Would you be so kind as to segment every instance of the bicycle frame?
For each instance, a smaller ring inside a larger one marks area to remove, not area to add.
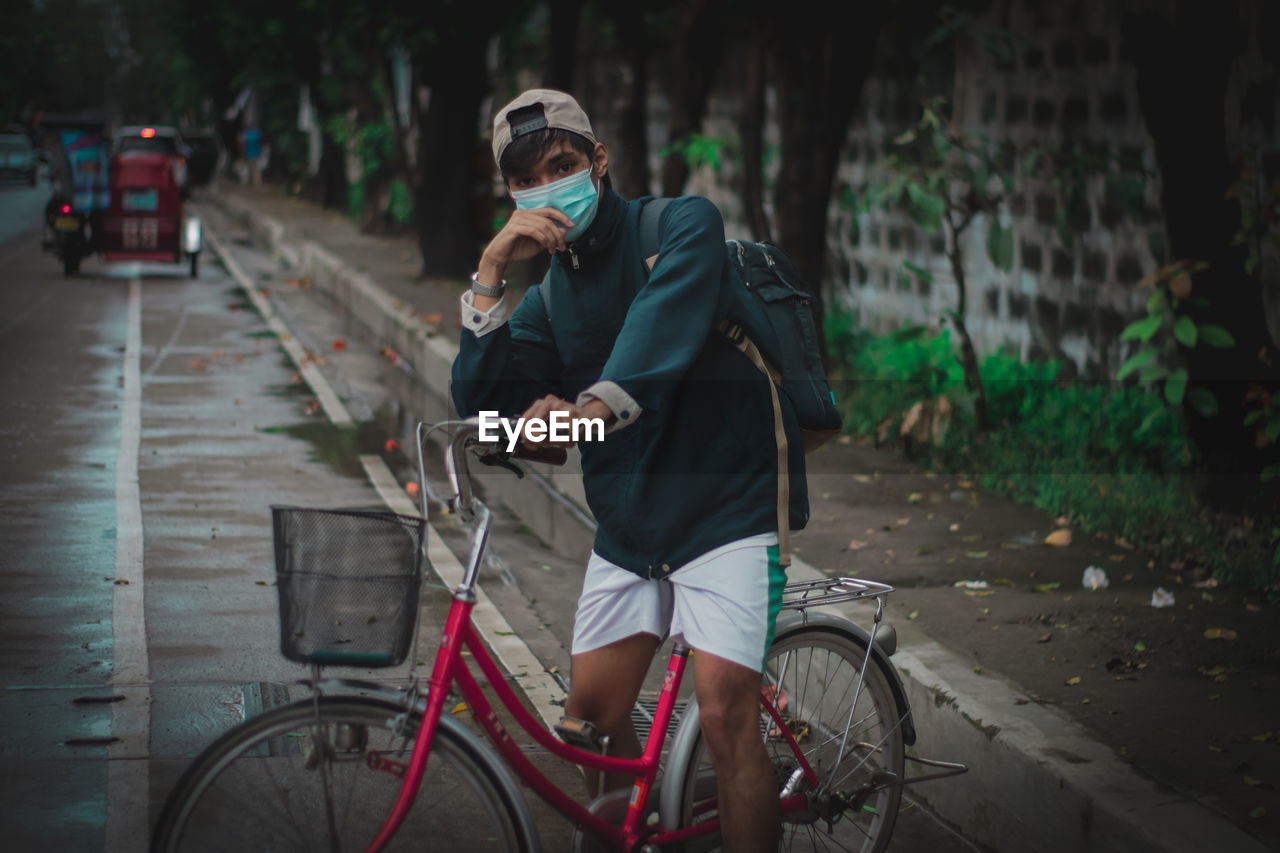
[[[517,778],[575,824],[620,850],[628,850],[643,842],[661,846],[719,830],[718,821],[709,821],[690,828],[664,830],[646,825],[646,801],[656,779],[661,752],[689,655],[688,647],[678,647],[671,657],[642,757],[634,759],[605,756],[569,745],[555,737],[518,699],[470,621],[475,601],[461,587],[454,595],[430,678],[423,718],[398,801],[367,853],[383,850],[408,814],[425,771],[434,732],[453,684]],[[525,732],[559,759],[607,773],[623,773],[636,777],[625,821],[620,829],[597,816],[554,784],[529,760],[504,727],[461,654],[469,652],[501,703]],[[811,789],[817,785],[818,778],[769,698],[762,694],[762,701],[799,760]],[[797,793],[781,801],[783,813],[804,809],[806,797]]]
[[[597,754],[562,742],[526,709],[508,683],[471,621],[475,584],[491,521],[487,508],[473,498],[465,469],[464,451],[466,432],[454,438],[446,465],[455,491],[449,508],[477,524],[468,565],[462,581],[455,591],[431,673],[422,722],[396,805],[366,853],[382,851],[408,815],[425,772],[435,731],[452,685],[456,686],[490,741],[519,779],[571,822],[619,850],[632,850],[641,842],[662,846],[719,830],[718,819],[679,829],[666,829],[647,825],[646,803],[657,777],[661,753],[689,656],[689,648],[678,645],[670,659],[650,729],[640,758],[630,759]],[[625,774],[636,777],[623,826],[616,827],[575,800],[547,778],[523,753],[501,722],[462,655],[469,652],[501,704],[528,735],[559,759],[606,773]],[[810,790],[818,786],[818,777],[765,690],[760,700],[788,743],[797,760]],[[784,814],[805,808],[807,801],[804,793],[790,795],[780,802]],[[426,499],[426,479],[423,471],[424,504]]]

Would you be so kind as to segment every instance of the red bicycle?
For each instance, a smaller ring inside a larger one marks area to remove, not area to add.
[[[272,514],[281,606],[282,649],[287,658],[311,664],[310,696],[247,720],[221,736],[188,767],[166,804],[152,840],[155,851],[221,850],[376,851],[395,849],[538,851],[539,838],[516,780],[531,789],[573,823],[575,851],[711,850],[719,845],[715,777],[703,745],[696,700],[690,700],[664,753],[664,746],[690,650],[675,645],[641,758],[612,758],[590,728],[570,719],[550,731],[526,709],[470,622],[491,521],[489,511],[473,494],[467,459],[470,453],[492,457],[490,445],[477,445],[475,420],[444,424],[453,431],[445,459],[453,494],[445,502],[472,530],[472,549],[463,580],[454,591],[430,677],[403,690],[347,679],[321,680],[322,665],[393,666],[412,648],[421,578],[424,519],[385,513],[275,507]],[[963,772],[962,766],[904,755],[915,734],[908,702],[890,660],[897,636],[881,617],[890,586],[860,579],[840,578],[788,585],[761,684],[760,729],[777,774],[786,850],[884,851],[893,832],[903,785]],[[545,751],[577,766],[635,777],[634,786],[582,804],[548,779],[510,735],[481,685],[483,681],[515,722]],[[875,604],[870,632],[826,610],[830,605],[861,600]],[[906,759],[942,769],[940,773],[905,779]],[[462,702],[472,715],[470,726],[453,713]],[[419,425],[420,468],[429,429]],[[486,460],[516,467],[504,456]]]

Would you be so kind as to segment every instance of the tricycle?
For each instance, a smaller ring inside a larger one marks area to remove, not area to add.
[[[142,151],[126,151],[113,158],[110,167],[110,204],[103,216],[98,248],[104,261],[138,260],[179,263],[188,262],[192,279],[198,275],[198,261],[201,244],[201,227],[198,218],[184,216],[180,191],[167,155]]]
[[[77,274],[82,259],[97,252],[104,261],[148,261],[189,264],[191,278],[197,276],[202,232],[198,218],[184,216],[181,196],[169,158],[161,154],[142,151],[127,151],[108,159],[105,139],[98,126],[61,128],[56,140],[60,143],[60,155],[53,195],[46,208],[45,248],[59,256],[66,276]]]

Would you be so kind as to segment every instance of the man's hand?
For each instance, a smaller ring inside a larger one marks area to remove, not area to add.
[[[553,395],[548,395],[532,404],[523,414],[526,424],[534,417],[550,424],[550,412],[561,411],[568,414],[570,425],[576,419],[602,419],[607,425],[613,417],[613,412],[604,402],[598,399],[589,400],[583,406],[577,406]],[[555,442],[549,439],[533,442],[526,437],[522,437],[522,443],[529,447],[573,447],[574,441]]]
[[[495,287],[501,282],[507,266],[512,262],[530,259],[543,250],[552,253],[566,249],[564,234],[574,224],[567,214],[550,207],[530,210],[515,210],[505,225],[491,240],[482,255],[478,269],[478,282]],[[476,307],[485,310],[498,301],[476,296]]]

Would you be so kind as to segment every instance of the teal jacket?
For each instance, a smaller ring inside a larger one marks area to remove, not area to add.
[[[595,221],[580,239],[555,257],[542,284],[531,288],[507,322],[478,334],[464,327],[452,373],[451,395],[458,412],[465,417],[487,409],[516,418],[536,399],[551,393],[570,401],[596,396],[610,404],[619,422],[602,440],[580,443],[586,498],[598,524],[594,548],[599,555],[643,577],[661,578],[709,550],[732,541],[777,529],[777,451],[768,381],[715,327],[723,318],[759,310],[726,259],[723,224],[716,206],[702,197],[683,197],[670,203],[660,216],[660,257],[651,272],[642,263],[638,238],[639,215],[645,199],[629,202],[605,189]],[[802,442],[789,402],[782,396],[783,415],[789,442],[791,529],[802,529],[809,515]]]

